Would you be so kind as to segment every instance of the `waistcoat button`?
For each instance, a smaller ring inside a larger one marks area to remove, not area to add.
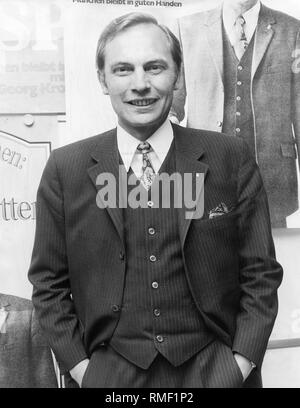
[[[148,233],[151,235],[154,235],[155,233],[155,229],[151,227],[148,229]]]
[[[112,305],[111,309],[112,309],[113,312],[119,312],[120,311],[120,307],[117,305]]]
[[[161,316],[159,315],[161,314],[159,309],[154,309],[154,315],[157,317]]]

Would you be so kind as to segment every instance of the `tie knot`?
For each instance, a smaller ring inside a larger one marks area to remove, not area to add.
[[[237,36],[237,41],[241,43],[237,46],[240,46],[242,49],[242,53],[241,55],[238,51],[237,54],[238,58],[240,59],[243,53],[247,47],[248,46],[247,39],[244,26],[245,26],[245,22],[246,23],[244,18],[241,14],[237,19],[235,25],[236,32]]]
[[[137,150],[140,151],[142,153],[149,153],[151,150],[151,145],[147,142],[142,142],[138,145]]]
[[[241,15],[240,14],[237,18],[236,23],[237,24],[241,26],[243,26],[247,23],[246,22],[243,16]]]

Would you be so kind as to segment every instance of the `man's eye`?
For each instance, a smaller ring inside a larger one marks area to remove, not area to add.
[[[147,68],[146,70],[151,73],[156,74],[160,73],[164,68],[162,65],[152,65],[148,67]]]
[[[133,70],[129,67],[116,67],[113,71],[115,74],[120,75],[125,75],[132,71]]]

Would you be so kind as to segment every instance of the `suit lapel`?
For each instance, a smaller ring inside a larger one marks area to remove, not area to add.
[[[99,137],[97,144],[93,148],[91,154],[94,164],[88,170],[88,174],[97,192],[101,186],[97,186],[97,178],[99,174],[108,173],[112,174],[116,181],[116,198],[117,196],[116,208],[106,208],[121,239],[124,243],[124,228],[123,223],[122,208],[119,208],[119,158],[117,144],[116,129],[115,129]],[[194,136],[187,129],[173,125],[175,144],[175,149],[176,171],[182,175],[191,173],[193,181],[193,193],[197,189],[195,187],[197,174],[203,174],[205,179],[208,169],[208,165],[200,161],[204,151],[200,145],[201,140],[198,135]],[[182,206],[179,210],[179,225],[180,239],[183,247],[184,243],[191,221],[186,215],[187,211],[191,214],[191,209]],[[198,193],[195,201],[199,200],[203,191],[203,184],[201,189],[198,189]]]
[[[253,59],[252,66],[252,80],[263,58],[274,35],[274,31],[272,25],[276,23],[276,21],[271,10],[262,4],[259,16],[256,34],[255,39]]]
[[[214,63],[223,83],[224,74],[223,69],[223,42],[222,19],[222,7],[217,7],[219,8],[207,12],[205,24],[206,27],[207,39]],[[255,40],[253,61],[252,66],[252,78],[253,78],[274,35],[274,31],[272,27],[276,22],[272,10],[262,4],[259,17]]]
[[[97,191],[102,187],[97,185],[97,178],[100,174],[107,173],[113,175],[116,185],[116,208],[106,207],[106,208],[121,239],[124,243],[124,230],[123,223],[122,208],[119,208],[119,159],[117,143],[116,129],[114,129],[100,136],[97,144],[91,153],[92,158],[95,164],[88,169],[88,173]]]
[[[173,126],[174,131],[175,145],[176,171],[181,174],[182,178],[183,178],[185,174],[191,174],[193,182],[193,192],[197,191],[197,194],[195,198],[195,202],[198,203],[204,191],[204,182],[200,189],[196,190],[196,180],[197,174],[204,174],[204,181],[209,168],[208,165],[200,161],[200,160],[204,153],[204,151],[199,142],[200,141],[199,136],[196,137],[192,135],[185,129],[175,126]],[[179,230],[181,243],[183,248],[192,217],[187,218],[187,211],[190,215],[192,213],[191,209],[187,208],[183,205],[179,210]]]
[[[222,21],[222,7],[217,7],[219,8],[207,12],[206,20],[205,22],[207,39],[212,57],[214,61],[218,74],[219,73],[222,83],[223,81],[223,44]]]

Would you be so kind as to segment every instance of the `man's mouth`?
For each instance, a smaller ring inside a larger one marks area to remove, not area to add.
[[[130,104],[136,106],[147,106],[151,105],[157,101],[157,99],[153,98],[149,98],[145,99],[135,99],[128,102]]]

